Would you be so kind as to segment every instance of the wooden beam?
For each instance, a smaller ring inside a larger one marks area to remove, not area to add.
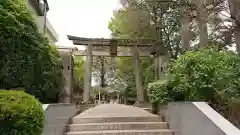
[[[110,41],[96,41],[98,40],[87,41],[73,40],[72,41],[74,45],[87,45],[91,43],[92,45],[97,46],[110,46]]]
[[[110,51],[93,51],[92,54],[94,56],[109,56],[110,58],[111,54],[108,52]],[[118,53],[117,51],[117,56],[120,57],[132,57],[133,53],[132,55],[132,51],[119,51]],[[74,51],[73,54],[77,56],[86,56],[87,54],[85,50],[80,50],[78,51]],[[139,52],[139,56],[142,57],[150,56],[150,53],[146,52]]]
[[[73,40],[84,41],[110,41],[110,39],[98,38],[89,38],[79,37],[68,35],[67,35],[69,40]]]
[[[75,36],[67,35],[69,40],[73,40],[84,41],[102,41],[104,42],[112,40],[117,40],[119,43],[120,41],[125,43],[128,42],[132,42],[132,43],[141,41],[145,43],[157,42],[156,41],[156,39],[148,38],[141,39],[135,40],[126,39],[122,38],[89,38],[79,37]]]
[[[116,38],[112,39],[98,38],[87,38],[79,37],[68,35],[68,39],[73,41],[73,44],[76,45],[85,45],[92,44],[94,46],[110,46],[111,42],[112,40],[113,42],[113,40],[117,42],[117,46],[134,46],[137,42],[138,44],[138,46],[152,46],[154,45],[156,41],[153,39],[144,39],[136,40],[124,39]]]

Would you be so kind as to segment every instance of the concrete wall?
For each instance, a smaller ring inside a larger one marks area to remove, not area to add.
[[[36,22],[39,28],[39,32],[42,33],[44,32],[44,25],[46,25],[46,32],[45,35],[50,41],[53,45],[54,44],[58,41],[59,37],[58,33],[57,33],[48,19],[46,19],[46,24],[45,23],[45,16],[39,16],[37,12],[37,9],[34,8],[33,5],[32,6],[30,0],[24,0],[24,2],[28,8],[29,9],[36,20]],[[47,14],[45,13],[47,12],[43,13],[43,14]]]
[[[46,28],[45,35],[49,40],[50,42],[54,44],[55,43],[58,41],[59,36],[48,19],[46,19],[46,24],[45,21],[45,17],[43,16],[37,16],[36,19],[37,24],[39,28],[39,32],[42,33],[44,32],[44,26],[45,25],[46,25]]]
[[[51,23],[50,22],[48,18],[47,18],[46,22],[47,32],[47,36],[51,41],[55,43],[56,42],[59,40],[59,35],[58,34]]]
[[[181,102],[179,103],[169,103],[165,109],[163,108],[159,108],[161,109],[160,114],[165,116],[166,120],[169,124],[170,129],[174,130],[174,135],[240,135],[240,130],[239,130],[228,121],[219,114],[208,105],[206,103],[202,102]]]
[[[76,109],[75,105],[67,104],[50,104],[46,110],[45,111],[45,119],[43,135],[63,135],[63,134],[66,130],[66,126],[68,125],[70,118],[74,116],[76,113]]]

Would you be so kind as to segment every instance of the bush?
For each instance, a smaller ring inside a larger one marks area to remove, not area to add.
[[[44,122],[44,112],[42,106],[38,100],[34,98],[34,97],[27,94],[22,91],[10,91],[0,90],[0,134],[3,135],[41,135],[43,130]]]
[[[149,84],[149,94],[151,101],[153,104],[153,109],[157,110],[158,104],[162,104],[172,100],[173,101],[201,101],[208,102],[210,105],[234,124],[239,126],[240,118],[239,114],[240,96],[240,57],[234,54],[227,52],[219,52],[212,49],[211,50],[207,50],[203,50],[187,52],[172,63],[170,68],[168,80],[164,82],[159,81]]]
[[[178,59],[174,62],[170,70],[169,82],[168,87],[172,87],[172,89],[174,100],[202,101],[206,101],[212,103],[231,103],[239,99],[240,95],[240,59],[237,55],[224,52],[219,52],[212,50],[201,50],[199,51],[192,51],[187,53],[183,55]]]
[[[37,98],[44,103],[52,102],[56,102],[58,93],[59,91],[62,78],[61,75],[61,62],[60,57],[55,47],[51,46],[48,40],[44,38],[44,36],[38,32],[38,28],[35,23],[33,18],[28,10],[25,5],[19,3],[21,0],[0,0],[0,19],[1,17],[0,26],[0,49],[0,88],[3,89],[22,88],[26,89],[26,92],[33,95]]]
[[[188,52],[175,61],[170,69],[170,73],[168,83],[169,93],[174,101],[203,101],[207,102],[215,109],[229,120],[235,125],[239,126],[240,119],[239,115],[240,91],[240,57],[234,54],[226,52],[219,52],[212,50],[201,50],[199,51],[194,51]]]
[[[152,104],[164,104],[171,100],[167,86],[167,84],[168,86],[167,81],[155,81],[157,82],[150,83],[148,87],[149,97]]]

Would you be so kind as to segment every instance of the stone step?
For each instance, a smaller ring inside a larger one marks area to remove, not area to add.
[[[120,122],[116,123],[96,123],[78,124],[73,124],[69,125],[69,131],[88,131],[105,130],[142,130],[159,129],[167,129],[168,127],[167,123],[165,122]]]
[[[97,131],[81,131],[69,132],[64,135],[173,135],[173,132],[171,130],[163,129],[161,130],[113,130]]]
[[[72,124],[76,124],[93,123],[104,123],[121,122],[164,122],[164,118],[161,116],[155,117],[151,117],[151,116],[149,117],[76,117],[72,118]]]

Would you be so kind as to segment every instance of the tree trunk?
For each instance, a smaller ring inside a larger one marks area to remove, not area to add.
[[[235,0],[228,0],[229,7],[230,11],[231,17],[234,21],[233,20],[234,30],[234,35],[236,46],[236,50],[239,55],[240,52],[240,16],[239,9],[240,11],[239,5],[240,7],[240,2],[239,2]]]
[[[180,14],[181,18],[180,20],[181,26],[181,32],[182,48],[182,52],[184,52],[188,50],[189,50],[190,46],[189,40],[190,42],[189,33],[189,22],[190,24],[189,20],[185,15],[185,9],[183,4],[180,10]]]
[[[207,24],[208,14],[206,10],[202,1],[200,2],[202,3],[198,6],[199,12],[198,20],[199,22],[200,38],[200,48],[202,48],[206,46],[207,46],[208,42],[208,33]]]

